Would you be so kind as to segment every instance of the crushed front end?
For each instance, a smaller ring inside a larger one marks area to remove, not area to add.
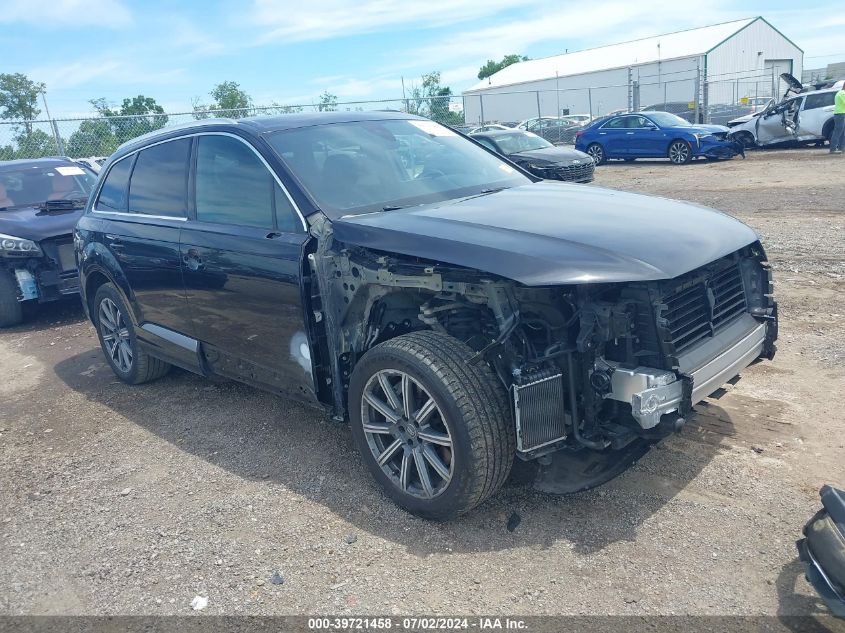
[[[543,325],[548,344],[539,354],[527,354],[514,359],[512,392],[521,454],[528,459],[565,444],[596,449],[621,449],[637,439],[656,440],[680,428],[690,416],[696,403],[709,396],[759,357],[773,358],[777,333],[777,307],[772,294],[771,274],[762,249],[758,243],[679,277],[664,281],[575,287],[563,301],[571,305],[567,322]],[[556,397],[559,410],[567,412],[554,433],[549,433],[551,415],[534,400],[548,401]],[[526,315],[524,305],[521,317],[539,333],[539,315]],[[536,335],[531,345],[536,351],[541,341]],[[560,381],[554,388],[548,383]]]
[[[64,296],[78,294],[79,284],[73,246],[73,236],[68,234],[45,239],[38,242],[13,236],[0,235],[0,266],[6,269],[14,280],[17,287],[17,297],[19,301],[31,301],[46,302],[55,300]]]

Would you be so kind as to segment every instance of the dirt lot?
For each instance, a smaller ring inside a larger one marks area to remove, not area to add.
[[[472,514],[447,525],[430,524],[405,514],[385,500],[356,457],[347,428],[295,404],[234,383],[212,383],[180,370],[153,384],[133,388],[119,383],[104,363],[92,329],[73,304],[42,309],[31,323],[0,334],[0,613],[150,614],[189,613],[193,596],[208,596],[210,614],[370,613],[653,614],[800,614],[825,612],[801,574],[793,542],[818,504],[817,490],[823,482],[845,485],[845,422],[840,399],[845,390],[845,161],[819,149],[751,153],[747,159],[676,167],[660,161],[610,165],[598,169],[597,184],[690,200],[725,210],[759,230],[775,268],[781,312],[781,336],[777,360],[754,365],[720,397],[698,407],[700,417],[618,479],[594,491],[553,499],[512,484]],[[513,512],[522,518],[513,533],[505,528]],[[282,585],[270,581],[275,570],[283,575]]]

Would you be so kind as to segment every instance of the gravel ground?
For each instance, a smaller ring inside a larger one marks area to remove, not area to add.
[[[816,506],[821,483],[844,484],[845,420],[836,394],[845,394],[845,251],[845,160],[829,157],[824,149],[750,153],[748,159],[675,167],[658,160],[600,167],[596,184],[691,200],[723,209],[759,230],[775,267],[782,331],[776,361],[756,364],[719,396],[699,406],[700,416],[622,476],[599,489],[562,498],[544,496],[512,483],[473,513],[447,525],[427,523],[401,512],[384,498],[359,462],[346,428],[307,408],[235,383],[213,383],[179,370],[152,384],[132,388],[118,382],[103,361],[92,329],[74,303],[39,309],[27,325],[0,332],[0,614],[188,614],[195,595],[207,597],[209,614],[389,613],[631,614],[813,614],[826,612],[802,576],[793,543]],[[522,520],[512,533],[506,526],[515,512]]]

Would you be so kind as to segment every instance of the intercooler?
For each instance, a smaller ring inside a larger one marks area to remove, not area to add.
[[[532,451],[566,438],[566,417],[564,411],[564,389],[563,374],[559,373],[551,375],[539,374],[523,384],[514,384],[512,388],[516,426],[517,449],[521,452]]]

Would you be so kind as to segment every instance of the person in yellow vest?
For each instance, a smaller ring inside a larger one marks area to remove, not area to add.
[[[834,119],[834,127],[830,141],[830,153],[835,154],[842,154],[845,146],[845,82],[835,96]]]

